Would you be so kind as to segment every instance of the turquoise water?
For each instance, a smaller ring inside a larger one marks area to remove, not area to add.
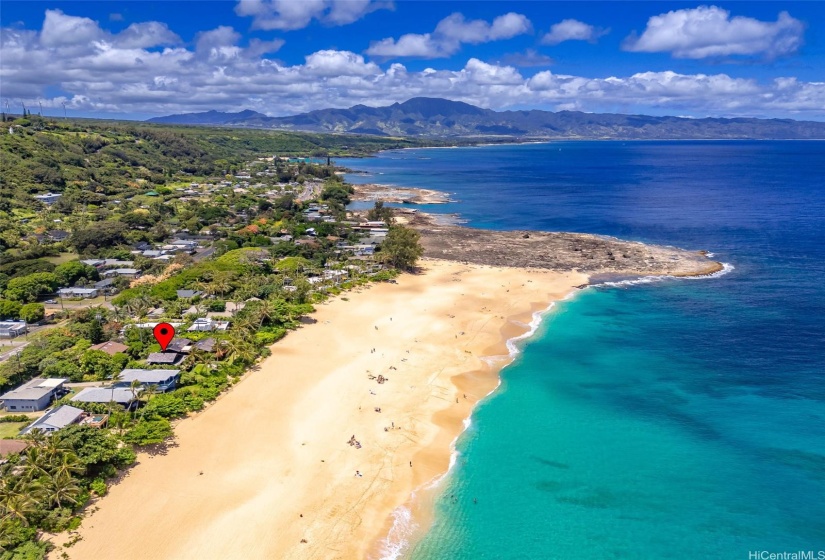
[[[591,288],[556,306],[513,364],[503,371],[501,388],[475,411],[470,429],[457,441],[457,464],[439,488],[434,527],[404,555],[414,560],[498,558],[748,558],[748,551],[825,550],[825,182],[825,143],[772,142],[584,143],[392,152],[368,161],[348,161],[347,165],[374,174],[359,180],[448,189],[460,201],[437,210],[461,213],[474,227],[587,231],[713,251],[736,269],[722,277],[700,280],[672,280],[627,286]]]

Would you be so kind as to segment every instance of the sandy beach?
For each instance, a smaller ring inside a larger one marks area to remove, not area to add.
[[[393,511],[408,502],[413,490],[443,474],[449,466],[450,446],[476,402],[496,387],[499,369],[508,362],[505,341],[527,331],[531,316],[588,281],[586,275],[424,260],[422,274],[401,276],[396,284],[378,284],[319,306],[314,321],[273,346],[273,354],[206,410],[177,424],[175,441],[164,455],[139,455],[139,464],[96,505],[100,509],[87,517],[79,531],[82,539],[66,551],[73,560],[100,559],[350,559],[379,557],[380,542],[390,530]],[[57,558],[64,551],[59,548],[51,556]],[[361,447],[347,443],[354,437]],[[378,384],[377,375],[388,378]]]

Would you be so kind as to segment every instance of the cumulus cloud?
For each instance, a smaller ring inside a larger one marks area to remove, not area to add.
[[[581,40],[590,42],[594,42],[600,37],[608,33],[609,30],[596,27],[574,19],[566,19],[552,26],[550,31],[542,37],[541,44],[555,45],[565,41],[574,40]]]
[[[670,52],[674,57],[695,59],[735,55],[753,55],[762,54],[770,58],[795,52],[802,44],[805,24],[782,11],[775,22],[765,22],[742,16],[731,17],[730,11],[714,6],[702,6],[697,8],[678,10],[651,17],[642,35],[637,37],[632,35],[626,39],[623,48],[635,52]]]
[[[531,21],[524,15],[511,12],[495,18],[492,23],[482,20],[468,20],[460,13],[454,13],[440,21],[432,33],[403,35],[399,39],[387,38],[372,43],[366,53],[372,56],[385,58],[402,57],[432,58],[447,57],[458,51],[462,44],[476,44],[511,38],[532,31]]]
[[[191,48],[180,44],[147,47],[156,40],[169,40],[165,28],[142,26],[134,28],[158,39],[139,41],[105,31],[92,21],[60,14],[39,30],[4,28],[0,34],[0,95],[33,105],[41,99],[44,107],[62,111],[61,103],[74,110],[102,115],[124,113],[165,114],[215,109],[232,111],[244,106],[272,115],[287,115],[327,107],[348,107],[359,103],[378,106],[418,96],[444,97],[496,109],[527,106],[602,111],[631,109],[641,112],[727,116],[786,116],[825,119],[825,82],[805,82],[789,76],[766,82],[720,74],[685,74],[674,72],[641,72],[626,76],[594,77],[559,74],[546,70],[531,75],[511,64],[486,62],[473,58],[452,68],[412,70],[397,62],[384,67],[353,52],[329,49],[308,54],[302,62],[290,65],[261,56],[280,47],[280,41],[254,41],[245,46],[236,30],[225,26],[200,33]],[[59,27],[79,30],[88,39],[65,46],[51,34]],[[475,40],[494,35],[492,23],[483,34],[463,28],[455,34]]]
[[[240,0],[234,9],[238,16],[248,16],[253,18],[252,29],[273,30],[295,30],[307,27],[314,19],[328,25],[344,25],[352,23],[360,19],[370,12],[381,9],[392,9],[392,2],[370,0]]]
[[[116,41],[118,45],[127,48],[148,48],[156,46],[161,46],[178,44],[182,41],[179,36],[171,31],[165,23],[157,22],[134,23],[126,29],[116,35]]]

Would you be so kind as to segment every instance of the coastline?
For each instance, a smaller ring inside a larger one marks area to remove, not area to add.
[[[522,350],[517,344],[534,336],[544,319],[555,307],[557,302],[573,298],[581,287],[573,287],[566,296],[554,300],[544,307],[533,303],[531,312],[508,317],[507,324],[501,328],[501,344],[508,354],[497,354],[481,358],[490,366],[490,373],[494,378],[489,386],[479,384],[478,377],[469,373],[456,375],[451,380],[457,389],[463,393],[469,390],[490,389],[474,402],[466,417],[457,419],[451,416],[447,410],[436,413],[432,421],[442,429],[442,441],[453,435],[448,446],[450,455],[448,464],[444,472],[414,489],[406,502],[393,511],[382,537],[375,543],[367,556],[368,560],[398,560],[406,557],[412,546],[427,534],[435,519],[434,504],[441,490],[441,484],[450,476],[458,458],[456,447],[459,439],[472,426],[472,418],[478,406],[497,392],[502,383],[502,370],[513,364]],[[524,321],[529,316],[529,323]],[[457,428],[458,419],[461,425]]]
[[[420,488],[445,475],[452,461],[454,441],[464,430],[475,405],[498,387],[500,369],[512,361],[512,340],[533,331],[536,315],[588,282],[585,274],[475,265],[425,259],[425,274],[401,276],[398,286],[382,284],[349,296],[358,304],[340,298],[323,305],[313,317],[316,321],[273,346],[273,354],[207,410],[178,424],[175,444],[163,455],[140,454],[140,464],[100,502],[100,511],[90,515],[79,531],[83,539],[66,550],[73,559],[101,557],[138,558],[380,558],[381,542],[392,527],[392,515]],[[366,369],[390,378],[384,385],[368,379]],[[361,450],[345,445],[351,431],[362,444]],[[305,350],[327,343],[323,357]],[[380,415],[368,408],[374,403],[382,408]]]

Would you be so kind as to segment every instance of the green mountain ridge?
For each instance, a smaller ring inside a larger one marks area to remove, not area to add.
[[[223,126],[328,133],[346,133],[385,136],[432,137],[489,137],[595,139],[825,139],[825,123],[787,119],[728,118],[693,118],[565,111],[555,112],[540,110],[498,111],[480,108],[466,103],[438,98],[417,97],[404,102],[382,107],[354,106],[347,109],[323,109],[286,117],[271,117],[252,111],[237,113],[194,113],[155,118],[150,121],[183,124],[207,124]]]

